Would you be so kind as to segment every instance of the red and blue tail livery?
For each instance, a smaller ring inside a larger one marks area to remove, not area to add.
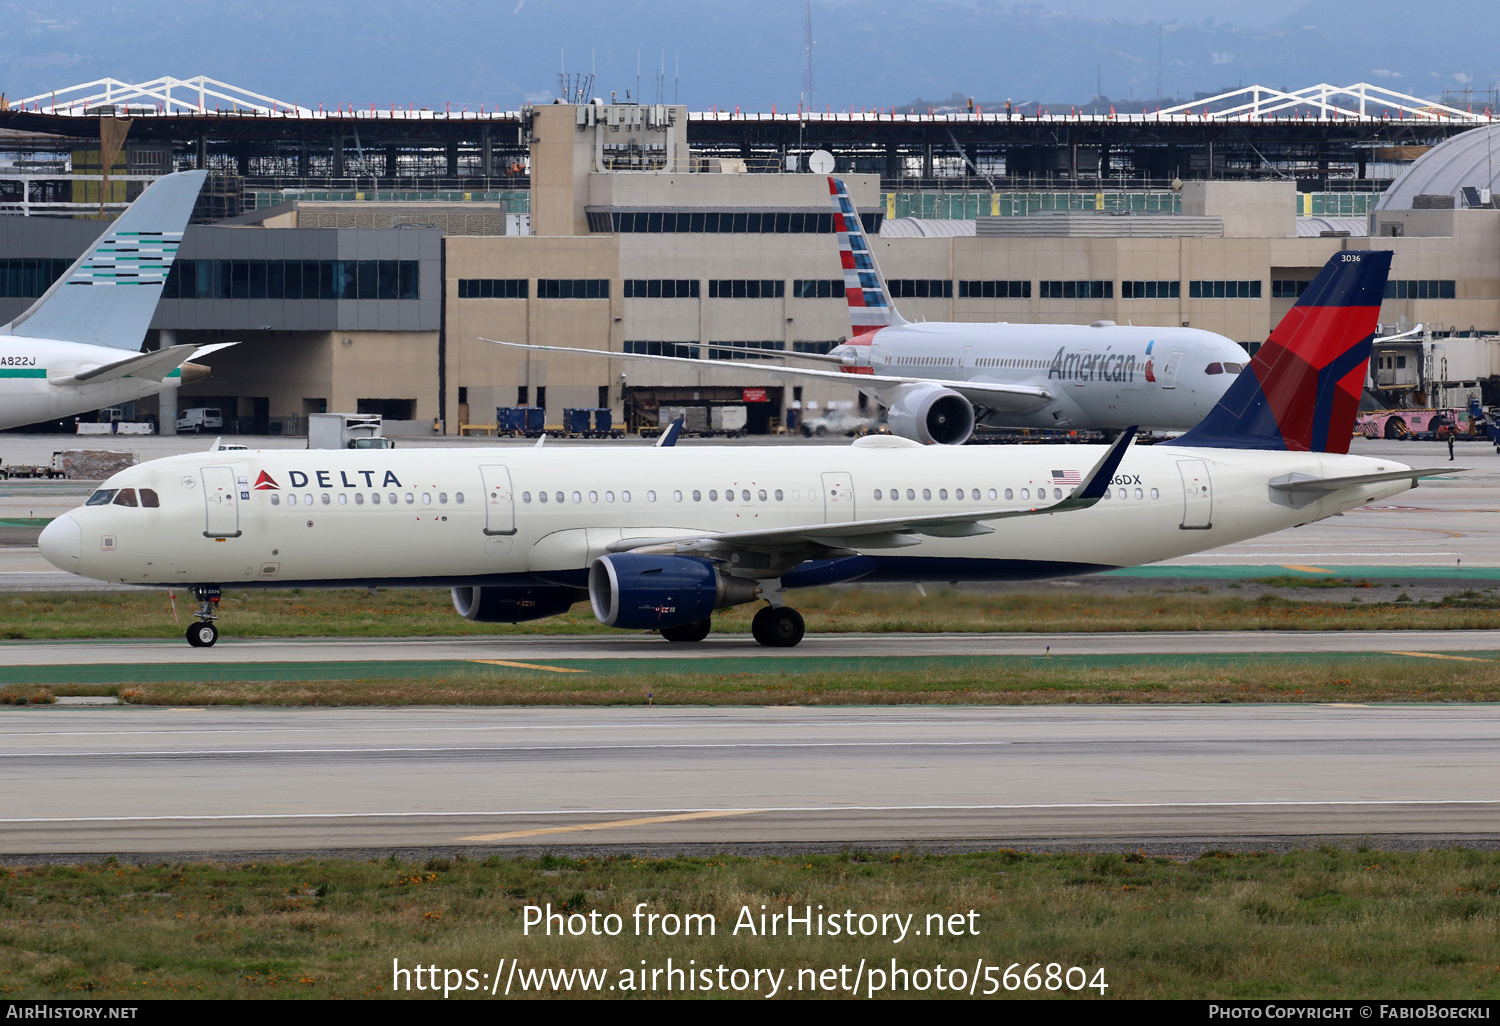
[[[1363,388],[1392,255],[1390,251],[1345,251],[1334,255],[1256,353],[1251,363],[1201,423],[1172,443],[1179,446],[1337,453],[1347,453]]]
[[[838,238],[845,285],[845,296],[850,311],[852,331],[855,338],[889,325],[905,323],[895,308],[888,288],[873,258],[861,223],[845,184],[840,178],[828,177],[829,190],[834,210],[834,227]]]

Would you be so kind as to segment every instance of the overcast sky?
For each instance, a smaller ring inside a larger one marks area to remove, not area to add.
[[[681,101],[695,108],[795,109],[802,89],[806,0],[371,0],[220,0],[142,8],[138,4],[0,0],[0,89],[13,101],[108,76],[132,82],[204,74],[272,97],[309,106],[409,104],[510,109],[556,96],[563,50],[569,72],[596,70],[593,95]],[[815,107],[862,109],[946,99],[956,93],[986,101],[1087,102],[1099,88],[1110,98],[1186,97],[1258,82],[1279,88],[1369,81],[1426,97],[1469,83],[1487,88],[1500,74],[1500,48],[1494,45],[1495,0],[1423,0],[1418,18],[1409,0],[1240,0],[1232,4],[1171,0],[1051,0],[1016,4],[986,0],[813,0]]]

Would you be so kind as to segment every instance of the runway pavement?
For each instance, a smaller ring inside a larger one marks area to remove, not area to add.
[[[674,661],[689,664],[719,658],[787,661],[959,657],[986,658],[1133,655],[1177,656],[1306,653],[1376,655],[1383,653],[1494,653],[1500,650],[1500,630],[1488,631],[1309,631],[949,634],[809,634],[797,649],[765,649],[746,635],[713,635],[697,645],[671,644],[654,635],[623,633],[598,636],[481,637],[251,640],[225,637],[212,649],[192,649],[182,640],[153,640],[0,642],[0,667],[138,666],[161,665],[227,667],[261,663],[300,664],[507,660],[575,666],[594,660]]]
[[[1125,839],[1396,836],[1494,840],[1500,815],[1500,709],[1487,706],[1239,706],[826,709],[763,709],[35,710],[0,718],[0,854],[327,852],[387,848],[562,848],[597,844],[708,847],[741,844],[972,843],[1045,846]]]

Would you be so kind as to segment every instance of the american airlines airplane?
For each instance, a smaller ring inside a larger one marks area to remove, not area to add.
[[[1173,434],[1194,426],[1214,406],[1250,359],[1243,347],[1220,335],[1192,328],[1119,326],[1107,321],[1088,326],[1072,325],[907,321],[899,315],[842,179],[828,178],[852,327],[852,339],[823,357],[795,353],[795,357],[837,363],[838,371],[755,364],[754,372],[794,380],[836,380],[854,384],[886,409],[891,433],[926,444],[964,444],[978,424],[1007,428],[1121,430],[1130,425]],[[723,369],[722,361],[601,351],[484,340],[517,348],[626,359],[698,364]]]
[[[201,604],[187,641],[212,646],[220,587],[450,586],[456,611],[474,621],[514,623],[559,614],[585,598],[608,627],[657,631],[669,641],[694,642],[708,635],[713,610],[763,600],[752,633],[763,646],[793,646],[803,638],[803,618],[784,601],[795,588],[855,581],[1007,581],[1059,577],[1154,562],[1312,522],[1405,490],[1425,473],[1390,460],[1347,455],[1391,254],[1373,251],[1336,253],[1209,416],[1174,443],[1131,448],[1132,427],[1108,446],[929,447],[901,438],[872,435],[846,447],[491,447],[420,450],[278,450],[199,453],[157,460],[125,470],[43,531],[39,550],[59,569],[110,582],[193,588]]]
[[[0,330],[0,430],[68,416],[156,394],[164,386],[182,384],[208,377],[210,369],[187,361],[234,344],[180,345],[143,353],[139,352],[207,171],[192,171],[167,175],[156,180],[32,306]]]

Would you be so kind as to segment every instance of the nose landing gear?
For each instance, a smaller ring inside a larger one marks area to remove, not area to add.
[[[213,585],[199,585],[193,587],[193,593],[199,604],[195,614],[198,621],[189,627],[186,632],[186,639],[191,647],[211,647],[217,642],[218,632],[214,622],[218,618],[216,610],[221,599],[221,587]]]

